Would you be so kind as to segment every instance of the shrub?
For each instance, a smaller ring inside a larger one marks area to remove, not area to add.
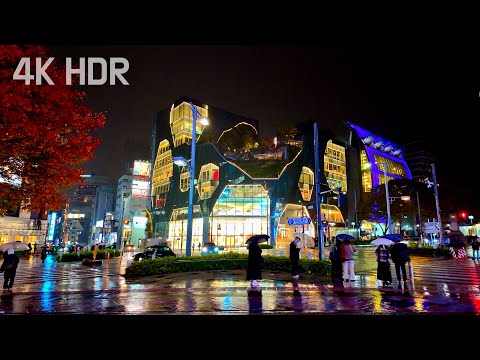
[[[93,260],[93,253],[92,251],[88,251],[86,252],[82,252],[80,253],[80,257],[79,259],[76,252],[72,253],[63,253],[63,254],[60,259],[60,255],[56,255],[56,260],[62,262],[78,261],[82,260],[86,258]],[[110,257],[117,257],[121,255],[122,251],[115,249],[109,249],[105,250],[99,250],[97,253],[96,259],[106,259],[106,254],[110,252]]]
[[[184,257],[170,257],[149,259],[138,262],[133,262],[130,266],[126,268],[125,277],[135,277],[155,275],[160,275],[170,273],[199,271],[210,270],[239,270],[247,268],[248,258],[248,254],[232,253],[227,254]],[[331,265],[329,262],[316,260],[300,259],[299,265],[301,271],[321,275],[327,275],[331,274]],[[282,256],[277,256],[265,255],[262,269],[270,271],[283,271],[290,272],[291,268],[290,260],[286,257]]]
[[[267,244],[261,244],[259,245],[261,249],[273,249],[273,245]]]

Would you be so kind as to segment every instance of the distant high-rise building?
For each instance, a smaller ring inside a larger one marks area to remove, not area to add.
[[[97,189],[98,187],[111,185],[110,179],[105,176],[100,176],[93,174],[86,174],[82,176],[84,180],[84,182],[78,185],[68,197],[69,203],[69,212],[68,217],[69,221],[78,220],[80,226],[76,227],[84,229],[80,231],[76,231],[75,235],[76,241],[85,244],[91,241],[96,221],[95,216],[99,204],[97,204]],[[113,196],[112,194],[110,205],[113,201]],[[109,209],[111,212],[111,204]]]
[[[434,157],[428,149],[427,145],[422,141],[414,141],[404,145],[405,150],[404,157],[406,161],[409,166],[413,179],[424,184],[427,177],[431,180],[432,174],[432,169],[431,164],[434,163]]]

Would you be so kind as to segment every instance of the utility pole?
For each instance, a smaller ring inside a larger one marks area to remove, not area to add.
[[[321,206],[322,202],[322,198],[320,186],[320,175],[319,154],[318,131],[318,125],[316,121],[314,124],[314,150],[315,170],[315,174],[314,178],[315,184],[316,202],[317,224],[317,232],[319,251],[319,260],[325,260],[324,251],[324,236],[322,226]]]
[[[435,199],[437,215],[439,227],[439,243],[442,248],[444,244],[443,237],[443,228],[441,218],[441,214],[439,205],[438,188],[437,182],[436,178],[435,167],[434,163],[431,164],[432,168],[432,175],[434,183],[434,187]]]
[[[388,233],[391,234],[392,232],[392,225],[390,211],[390,201],[388,185],[387,169],[387,165],[386,162],[383,163],[384,167],[385,186],[386,196],[387,213],[388,229]]]
[[[419,195],[418,191],[416,191],[417,199],[418,213],[419,223],[420,227],[419,225],[420,240],[423,245],[423,239],[422,226],[421,215],[420,204]]]

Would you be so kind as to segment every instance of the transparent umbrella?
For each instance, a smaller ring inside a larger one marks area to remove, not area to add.
[[[298,237],[297,236],[301,239],[303,249],[304,248],[310,248],[315,246],[315,242],[314,238],[307,234],[303,233],[293,233],[294,237]]]
[[[386,238],[380,237],[370,242],[371,245],[390,245],[394,244],[394,241],[391,240]]]
[[[0,250],[1,252],[6,251],[10,250],[8,249],[12,249],[15,251],[22,251],[31,249],[26,245],[28,244],[21,242],[10,242],[8,243],[7,243],[0,245]]]

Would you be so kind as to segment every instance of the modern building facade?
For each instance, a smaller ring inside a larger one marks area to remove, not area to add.
[[[153,161],[151,192],[152,215],[155,235],[168,240],[173,249],[183,250],[186,244],[190,166],[174,165],[174,158],[191,159],[192,119],[190,103],[196,106],[198,113],[208,118],[210,124],[206,127],[197,121],[195,184],[193,211],[192,244],[210,241],[227,248],[241,248],[252,234],[270,234],[270,242],[280,248],[286,248],[292,239],[295,232],[303,232],[315,238],[315,215],[313,131],[305,136],[301,147],[289,145],[285,152],[286,156],[252,156],[252,150],[259,144],[258,121],[251,119],[187,98],[180,98],[168,109],[157,114],[152,141],[152,156]],[[332,166],[330,179],[333,184],[342,183],[345,160],[345,152],[331,144],[332,153],[328,158]],[[323,216],[344,225],[342,214],[334,204],[323,204],[322,209]],[[303,217],[311,219],[310,224],[298,225],[289,225],[289,219]],[[327,139],[320,142],[320,154],[328,154]],[[328,189],[326,175],[321,171],[323,190]],[[320,165],[324,169],[324,157],[320,156]]]
[[[404,149],[392,142],[370,131],[350,122],[345,122],[350,132],[350,138],[346,153],[348,166],[347,170],[348,194],[348,221],[353,227],[358,228],[363,227],[370,232],[376,231],[373,229],[379,229],[377,235],[381,235],[380,228],[375,224],[371,224],[365,220],[361,223],[362,218],[365,218],[365,214],[357,214],[357,207],[361,199],[363,194],[370,192],[377,186],[385,183],[385,174],[388,180],[399,179],[413,179],[408,165],[403,156]],[[406,226],[411,226],[414,230],[414,223]]]
[[[130,173],[122,176],[118,180],[116,201],[115,216],[118,221],[117,246],[122,246],[126,244],[133,244],[138,248],[142,247],[141,241],[146,237],[146,228],[148,221],[147,210],[150,197],[150,161],[144,160],[135,160],[130,168]]]
[[[96,214],[98,214],[97,193],[97,188],[103,185],[107,186],[110,185],[110,181],[108,177],[94,174],[84,174],[82,176],[84,181],[76,187],[68,197],[69,203],[68,220],[77,220],[80,226],[81,227],[75,226],[79,229],[80,227],[84,230],[75,230],[75,234],[69,230],[69,236],[74,235],[78,242],[84,245],[94,240],[93,234],[95,233],[96,220]],[[110,206],[109,211],[111,211],[111,204],[113,200],[113,196],[111,196]],[[99,208],[104,209],[105,205],[101,206],[101,203]]]

